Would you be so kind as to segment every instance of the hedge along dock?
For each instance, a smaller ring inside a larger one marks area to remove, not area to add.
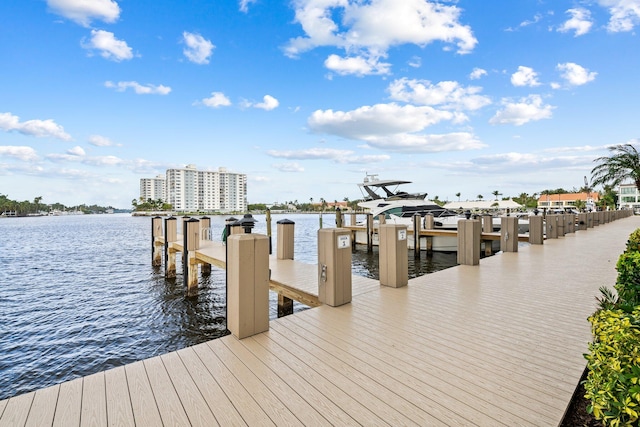
[[[328,304],[269,322],[269,330],[241,339],[231,335],[192,347],[0,401],[0,426],[31,425],[408,425],[558,426],[586,365],[583,354],[592,338],[587,318],[595,309],[599,286],[615,284],[615,264],[631,232],[640,226],[640,217],[628,217],[608,224],[483,259],[480,265],[462,265],[410,280],[404,287],[380,286],[353,297],[352,302],[334,307]]]

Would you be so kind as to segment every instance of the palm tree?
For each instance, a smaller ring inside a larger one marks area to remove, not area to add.
[[[461,194],[462,193],[458,192],[454,195],[458,198],[458,201],[460,201],[460,198]]]
[[[498,200],[498,196],[502,194],[497,190],[493,191],[492,193],[495,197],[496,202]]]
[[[602,185],[609,184],[615,186],[627,180],[633,180],[637,188],[640,188],[640,154],[632,144],[622,144],[608,147],[609,151],[613,154],[609,156],[598,157],[593,161],[599,163],[591,170],[592,178],[592,185]]]
[[[482,194],[478,194],[477,197],[480,201],[481,200],[483,199],[483,195]]]

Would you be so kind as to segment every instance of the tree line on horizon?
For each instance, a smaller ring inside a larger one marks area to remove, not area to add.
[[[0,194],[0,214],[16,216],[43,215],[53,211],[80,211],[86,214],[99,213],[106,213],[111,210],[116,211],[112,206],[103,206],[82,204],[74,206],[69,206],[59,203],[42,203],[43,197],[39,196],[35,197],[33,201],[20,201],[9,199],[8,195]]]

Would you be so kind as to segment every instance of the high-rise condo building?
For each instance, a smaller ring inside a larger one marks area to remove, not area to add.
[[[140,197],[144,203],[150,199],[154,201],[159,199],[165,202],[165,176],[159,175],[154,178],[144,178],[140,179]]]
[[[216,171],[198,171],[195,166],[190,164],[183,168],[166,170],[165,190],[163,200],[172,205],[174,210],[192,212],[196,211],[215,212],[244,212],[247,208],[247,180],[245,174],[229,172],[226,168],[220,168]],[[143,180],[141,180],[141,194],[142,196]]]

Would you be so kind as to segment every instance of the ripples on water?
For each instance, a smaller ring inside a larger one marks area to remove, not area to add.
[[[178,263],[178,277],[173,280],[164,279],[163,268],[151,267],[151,219],[126,215],[80,215],[72,216],[0,219],[0,382],[0,400],[57,383],[176,350],[222,336],[226,333],[225,310],[225,273],[214,267],[210,276],[199,278],[198,296],[186,297]],[[273,215],[273,249],[276,250],[276,221],[285,218],[295,220],[295,260],[316,264],[317,255],[316,233],[319,225],[318,215]],[[409,256],[410,277],[455,265],[455,254],[436,254],[416,260]],[[360,249],[353,254],[353,273],[378,278],[378,248],[371,255]],[[214,235],[223,228],[224,217],[214,215],[211,219]],[[255,216],[258,220],[254,232],[266,233],[265,216]],[[277,295],[270,292],[272,318],[277,316]],[[324,227],[336,226],[330,215],[324,215]],[[294,302],[294,310],[305,309],[303,305]]]

